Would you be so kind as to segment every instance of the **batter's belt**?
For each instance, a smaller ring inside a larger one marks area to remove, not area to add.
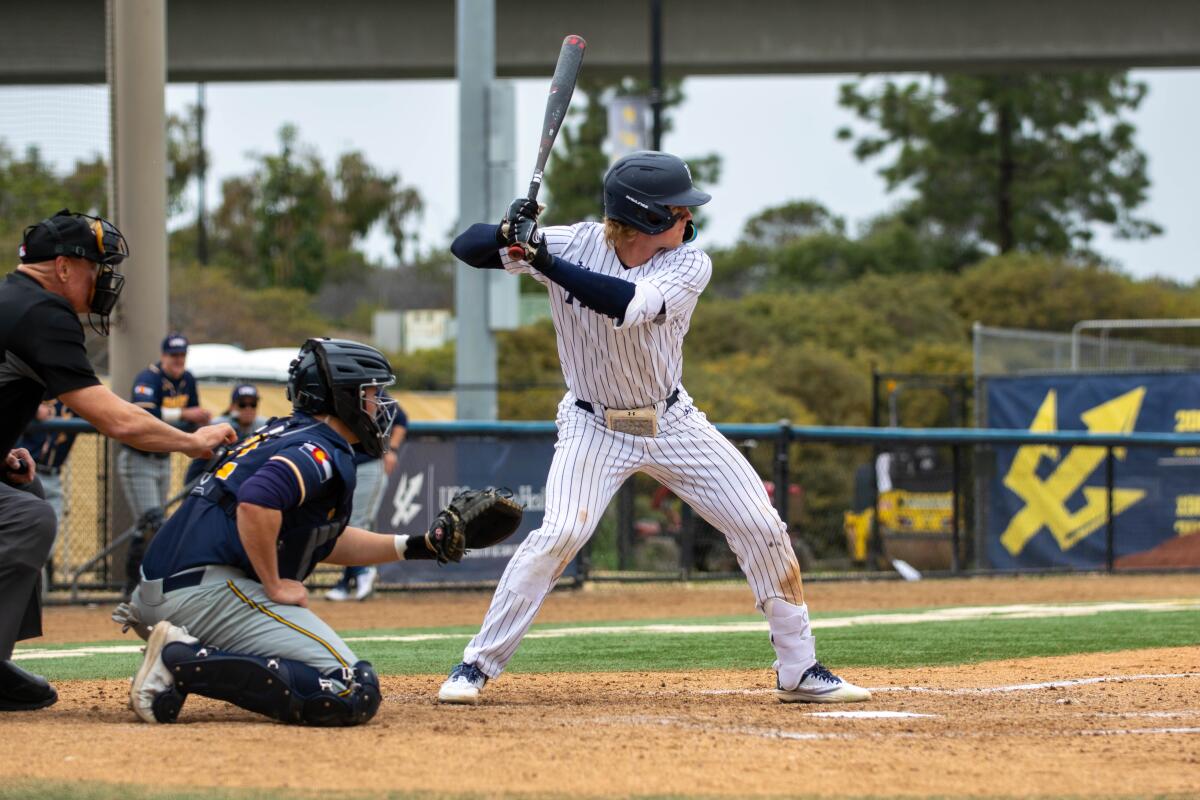
[[[576,399],[574,403],[577,407],[589,413],[596,413],[596,405],[588,401],[580,399]],[[679,388],[676,388],[665,400],[664,412],[672,407],[679,399]]]
[[[604,408],[603,415],[606,427],[616,432],[639,436],[653,437],[657,435],[660,414],[664,414],[677,402],[680,391],[677,387],[667,399],[644,407],[632,409],[622,409]],[[583,400],[577,399],[574,405],[589,413],[596,413],[596,404]]]

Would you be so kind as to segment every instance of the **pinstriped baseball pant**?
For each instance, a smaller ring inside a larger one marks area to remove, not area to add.
[[[481,629],[466,647],[463,661],[476,664],[489,677],[499,676],[513,655],[554,582],[593,532],[613,496],[627,478],[639,471],[649,474],[684,500],[718,530],[722,531],[746,576],[759,607],[770,597],[796,604],[803,602],[799,566],[784,525],[766,494],[762,481],[742,454],[693,405],[682,391],[679,401],[661,417],[658,437],[641,437],[609,431],[601,417],[576,407],[570,393],[560,405],[557,422],[559,431],[546,488],[546,508],[542,526],[530,534],[511,559],[499,583]]]

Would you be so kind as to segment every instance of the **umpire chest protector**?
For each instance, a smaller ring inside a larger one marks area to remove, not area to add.
[[[221,564],[242,568],[249,576],[255,576],[238,534],[236,516],[240,487],[270,460],[284,463],[300,485],[300,504],[283,511],[277,546],[279,577],[303,581],[320,561],[328,556],[349,520],[355,483],[354,453],[347,441],[323,423],[303,414],[273,422],[242,442],[201,479],[183,505],[159,533],[154,544],[168,537],[170,550],[148,553],[147,562],[166,575],[195,566]],[[169,556],[165,564],[161,556]]]

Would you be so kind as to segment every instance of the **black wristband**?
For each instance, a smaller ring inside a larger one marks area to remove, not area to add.
[[[436,558],[436,554],[428,548],[425,535],[410,535],[406,543],[405,552],[404,556],[406,560],[432,560]]]

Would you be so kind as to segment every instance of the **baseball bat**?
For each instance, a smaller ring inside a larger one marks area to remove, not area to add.
[[[527,196],[529,200],[536,202],[549,154],[568,109],[582,64],[586,43],[583,37],[571,34],[564,38],[549,90],[537,157]],[[509,256],[515,260],[525,257],[525,249],[520,243],[509,247]],[[531,230],[527,227],[525,231],[517,230],[516,237],[518,242],[528,243]]]

